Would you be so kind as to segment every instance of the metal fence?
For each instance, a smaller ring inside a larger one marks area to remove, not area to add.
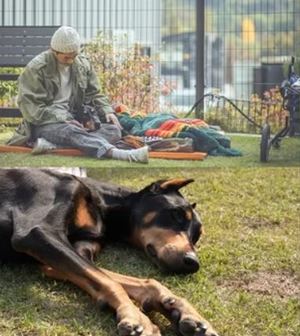
[[[277,94],[271,91],[271,100],[265,93],[280,83],[285,77],[285,67],[292,55],[300,55],[300,0],[294,0],[206,0],[202,2],[195,0],[58,0],[49,1],[43,0],[0,0],[0,26],[29,25],[71,25],[77,29],[86,42],[93,38],[102,30],[113,38],[126,34],[127,45],[139,44],[145,54],[150,55],[161,85],[160,103],[164,110],[187,112],[196,100],[196,86],[202,78],[206,93],[213,91],[232,99],[248,114],[260,121],[263,117],[258,108],[259,104],[270,106],[274,102],[275,108],[268,108],[270,115],[278,109],[278,101],[272,96]],[[204,105],[206,119],[222,118],[232,125],[236,119],[236,125],[244,124],[240,127],[232,127],[238,131],[253,131],[252,126],[247,127],[248,121],[237,113],[231,113],[226,104],[215,104],[209,98]],[[200,53],[204,55],[204,66],[202,70],[197,63]],[[205,21],[200,23],[199,8],[203,5]],[[274,116],[274,121],[282,118]]]
[[[206,0],[205,35],[207,40],[205,81],[206,85],[206,91],[212,91],[215,87],[220,94],[232,99],[246,114],[251,116],[260,124],[266,117],[274,123],[275,128],[279,128],[284,120],[284,111],[282,107],[282,100],[278,91],[274,88],[278,87],[287,75],[287,68],[292,56],[300,54],[300,0],[268,0],[264,1],[248,0],[241,1],[235,0]],[[207,108],[206,113],[206,118],[228,120],[228,125],[232,125],[236,121],[234,129],[238,131],[249,131],[252,127],[245,118],[241,118],[240,114],[232,111],[232,107],[222,103],[217,111]],[[206,101],[206,106],[212,106],[211,101]]]
[[[281,82],[284,76],[282,64],[288,61],[292,55],[300,52],[300,25],[299,21],[300,11],[300,2],[296,0],[268,0],[264,1],[248,0],[241,1],[231,0],[218,1],[211,0],[206,2],[206,16],[205,33],[207,38],[211,40],[212,50],[206,53],[208,67],[206,74],[206,83],[208,87],[214,87],[218,88],[229,97],[248,99],[252,93],[262,94],[266,90]]]

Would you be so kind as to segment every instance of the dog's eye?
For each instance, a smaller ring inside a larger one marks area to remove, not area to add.
[[[202,233],[202,226],[201,222],[197,221],[196,220],[193,224],[193,225],[190,226],[188,235],[189,235],[191,242],[192,240],[193,245],[195,245],[199,239]]]
[[[171,210],[171,213],[172,217],[177,223],[182,224],[186,223],[187,217],[187,212],[182,208],[175,208]]]
[[[199,227],[194,227],[196,228],[193,228],[190,235],[192,243],[195,245],[199,239],[201,235],[201,232]]]

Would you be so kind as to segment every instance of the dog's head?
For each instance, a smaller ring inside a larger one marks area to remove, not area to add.
[[[191,179],[171,179],[158,181],[148,186],[136,194],[133,211],[131,217],[131,222],[134,226],[134,230],[131,241],[134,244],[142,248],[153,261],[163,269],[173,272],[180,273],[191,273],[196,272],[199,268],[199,262],[195,250],[195,245],[201,234],[201,222],[195,210],[195,204],[190,204],[182,195],[179,191],[179,189],[194,181]]]

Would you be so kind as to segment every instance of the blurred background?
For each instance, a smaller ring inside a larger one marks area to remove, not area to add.
[[[151,79],[137,79],[137,86],[148,86],[148,93],[157,100],[146,105],[134,105],[134,96],[144,94],[136,89],[123,101],[124,94],[117,95],[106,89],[111,99],[129,105],[132,109],[150,112],[162,112],[187,113],[198,98],[207,93],[213,93],[216,97],[207,97],[204,101],[199,115],[209,122],[217,123],[227,130],[242,132],[255,132],[255,128],[229,105],[217,96],[223,95],[234,102],[241,110],[259,123],[267,117],[279,128],[285,117],[282,101],[277,88],[287,75],[287,68],[292,56],[300,56],[300,0],[209,0],[203,1],[187,0],[53,0],[0,0],[0,27],[23,26],[51,26],[70,25],[76,28],[81,36],[89,54],[93,56],[101,49],[121,63],[130,54],[134,53],[135,65],[127,70],[111,83],[122,81],[126,84],[131,81],[128,72],[135,73],[140,69],[142,74],[151,73]],[[2,106],[14,105],[15,83],[11,84],[0,82],[0,97]],[[106,64],[99,71],[108,71],[112,67]],[[98,65],[104,57],[102,53],[95,61]],[[1,42],[0,48],[4,49],[8,46]],[[101,79],[105,88],[107,77]]]

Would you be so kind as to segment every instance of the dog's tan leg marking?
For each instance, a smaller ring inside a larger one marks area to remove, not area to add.
[[[122,285],[122,286],[127,292],[129,296],[142,306],[145,311],[158,311],[167,317],[181,335],[202,335],[201,330],[207,330],[203,335],[208,336],[218,336],[217,332],[212,327],[209,322],[200,315],[187,300],[184,299],[175,295],[168,289],[156,280],[150,279],[140,279],[111,272],[106,270],[101,270],[115,281]]]
[[[107,303],[116,310],[118,322],[118,330],[121,335],[160,336],[160,332],[157,326],[152,323],[148,317],[141,312],[139,308],[135,306],[121,285],[115,281],[101,269],[88,268],[85,270],[87,277],[82,277],[78,275],[65,273],[61,271],[56,270],[49,266],[45,265],[41,267],[43,273],[49,277],[60,280],[69,281],[75,284],[86,292],[99,303],[105,302]]]
[[[218,335],[213,329],[208,321],[203,318],[191,305],[188,301],[175,295],[168,289],[158,282],[151,279],[140,279],[115,273],[101,268],[98,270],[102,272],[115,282],[121,285],[130,297],[143,307],[144,311],[149,311],[153,310],[158,311],[165,315],[172,323],[181,335],[200,335],[202,330],[206,329],[206,332],[201,334],[209,336]],[[42,271],[46,274],[51,277],[62,280],[69,280],[76,284],[83,289],[88,292],[99,301],[105,301],[105,298],[98,298],[94,288],[88,288],[86,283],[81,284],[80,279],[75,279],[73,275],[71,280],[66,274],[60,273],[45,265]],[[83,248],[89,248],[89,242],[84,242],[77,242],[82,244]],[[91,274],[96,277],[95,271],[91,270]],[[90,243],[91,248],[94,248],[93,243]],[[190,330],[194,329],[194,333]]]

